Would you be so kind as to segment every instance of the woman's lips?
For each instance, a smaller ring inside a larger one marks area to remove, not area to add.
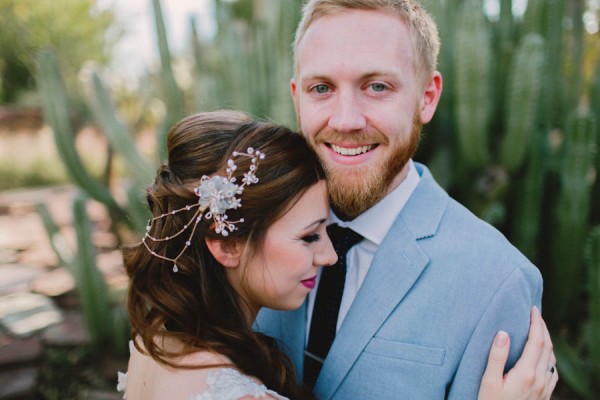
[[[316,285],[316,275],[312,277],[301,281],[302,284],[309,289],[313,289]]]

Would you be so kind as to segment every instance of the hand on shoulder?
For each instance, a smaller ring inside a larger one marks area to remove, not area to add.
[[[497,333],[488,358],[488,364],[483,377],[479,393],[478,400],[549,400],[559,378],[555,367],[556,361],[550,336],[538,309],[534,307],[531,313],[531,324],[528,339],[522,355],[513,368],[505,374],[503,373],[510,347],[510,337],[503,331]]]

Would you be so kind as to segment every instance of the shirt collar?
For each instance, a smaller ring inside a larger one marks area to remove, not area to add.
[[[329,217],[329,224],[336,223],[341,226],[350,228],[378,246],[380,245],[396,218],[403,208],[414,191],[420,180],[420,177],[412,160],[409,160],[409,171],[403,182],[391,192],[373,206],[351,221],[341,221],[331,210]]]

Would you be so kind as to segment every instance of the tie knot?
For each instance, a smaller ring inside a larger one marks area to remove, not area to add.
[[[327,233],[331,240],[338,257],[343,256],[347,253],[350,248],[362,240],[363,236],[357,233],[349,228],[341,227],[336,224],[332,224],[327,227]]]

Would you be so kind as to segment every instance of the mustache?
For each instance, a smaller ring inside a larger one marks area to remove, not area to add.
[[[317,144],[334,143],[342,143],[352,145],[357,145],[380,144],[385,145],[389,144],[389,139],[387,136],[376,130],[364,130],[353,132],[341,132],[329,129],[323,129],[316,134],[313,141]]]

